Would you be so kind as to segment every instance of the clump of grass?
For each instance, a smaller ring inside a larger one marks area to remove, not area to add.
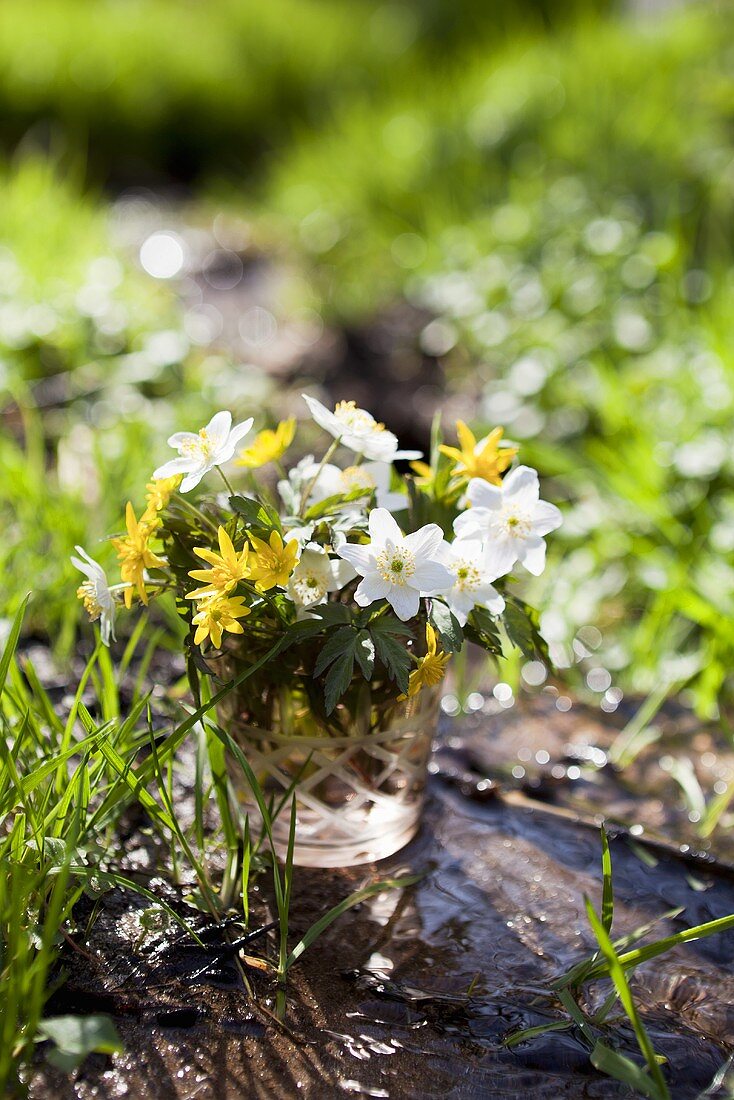
[[[368,884],[324,914],[294,946],[288,938],[293,879],[294,817],[288,855],[281,869],[272,844],[272,820],[277,808],[267,805],[253,773],[227,734],[209,717],[218,702],[255,672],[262,662],[256,662],[161,732],[153,732],[149,693],[135,686],[128,713],[120,710],[120,681],[142,643],[142,632],[133,635],[116,673],[106,649],[98,642],[86,666],[67,715],[62,716],[45,691],[31,662],[15,658],[26,602],[18,610],[0,660],[0,1092],[23,1091],[36,1043],[44,1038],[55,1042],[54,1063],[69,1070],[92,1050],[111,1051],[120,1047],[110,1020],[94,1017],[81,1020],[44,1017],[45,1007],[60,978],[59,955],[67,940],[74,942],[76,904],[86,890],[97,896],[112,887],[139,894],[203,949],[198,930],[155,893],[121,871],[116,829],[123,811],[137,802],[169,856],[170,875],[175,879],[184,869],[197,883],[186,899],[229,937],[231,927],[244,927],[246,944],[269,929],[250,929],[250,896],[255,878],[272,873],[278,936],[276,957],[261,960],[277,985],[278,1014],[285,1015],[287,975],[305,951],[330,924],[353,905],[383,889],[408,887],[415,878]],[[230,801],[222,752],[235,752],[258,801],[263,821],[262,835],[252,835],[247,821],[242,834]],[[189,736],[198,737],[197,790],[193,823],[185,823],[172,793],[177,750]],[[213,786],[222,816],[222,833],[205,828],[204,807]],[[227,855],[224,874],[219,876],[215,855],[223,845]],[[137,655],[142,668],[146,665],[154,638]],[[240,968],[245,989],[250,989],[246,971]],[[92,690],[95,702],[83,702]]]
[[[590,925],[598,944],[598,951],[577,963],[551,983],[549,994],[558,1000],[567,1016],[510,1035],[504,1042],[511,1047],[549,1032],[575,1028],[588,1048],[591,1063],[601,1072],[622,1082],[652,1100],[670,1100],[671,1093],[661,1068],[666,1059],[655,1052],[630,988],[628,974],[644,963],[661,956],[679,945],[734,930],[734,914],[704,923],[652,941],[640,947],[630,947],[648,935],[654,925],[647,925],[620,939],[613,940],[614,896],[611,853],[606,832],[602,825],[601,834],[603,887],[600,914],[586,895],[584,901]],[[621,1008],[634,1033],[644,1064],[640,1065],[616,1048],[614,1024],[610,1018],[616,1008]],[[590,1015],[579,1006],[588,983],[611,980],[612,988],[596,1012]],[[663,915],[660,920],[680,915],[683,909],[675,909]]]

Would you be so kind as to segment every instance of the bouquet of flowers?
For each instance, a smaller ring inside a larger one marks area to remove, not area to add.
[[[502,653],[502,631],[529,656],[545,654],[533,611],[509,590],[510,572],[517,566],[539,575],[545,566],[545,536],[561,523],[559,509],[540,499],[538,473],[526,466],[513,464],[518,450],[504,442],[500,427],[479,441],[460,421],[457,447],[444,445],[435,430],[428,463],[419,452],[400,451],[396,436],[353,402],[341,402],[332,410],[310,397],[304,397],[312,418],[331,438],[320,459],[306,455],[286,469],[282,460],[295,441],[296,423],[292,418],[249,439],[253,419],[233,425],[230,412],[218,412],[200,432],[176,432],[167,442],[178,454],[154,470],[141,516],[127,503],[125,532],[112,539],[120,564],[120,583],[109,587],[102,568],[80,548],[73,562],[87,576],[78,593],[91,617],[100,619],[103,642],[113,637],[116,605],[144,604],[170,590],[188,626],[186,645],[190,680],[198,699],[201,675],[227,681],[240,667],[259,666],[225,715],[231,727],[249,730],[249,748],[264,769],[263,731],[267,731],[283,788],[296,771],[283,765],[283,738],[300,739],[311,755],[300,758],[299,780],[310,775],[325,738],[338,747],[347,736],[364,742],[361,759],[349,758],[351,793],[385,789],[385,744],[375,757],[375,738],[409,715],[415,727],[420,695],[435,697],[450,658],[467,640],[495,656]],[[209,493],[195,493],[204,478],[213,474],[219,481]],[[391,772],[394,789],[410,787],[404,767],[399,782]],[[233,460],[237,478],[222,468]]]
[[[538,576],[545,566],[545,536],[561,524],[559,509],[540,499],[538,473],[526,466],[512,466],[518,449],[504,443],[500,427],[478,442],[464,423],[457,423],[459,446],[434,445],[429,465],[419,452],[400,451],[395,435],[352,402],[340,402],[332,412],[312,397],[304,397],[313,418],[333,439],[320,461],[306,455],[286,473],[281,461],[295,439],[295,419],[264,430],[240,450],[234,465],[245,473],[245,487],[236,490],[223,470],[252,429],[252,418],[233,426],[230,412],[218,412],[199,433],[177,432],[167,441],[179,455],[156,469],[147,487],[146,506],[139,519],[128,501],[125,533],[111,539],[119,556],[121,583],[109,588],[103,569],[79,546],[73,562],[88,578],[77,591],[92,619],[100,619],[104,643],[114,636],[115,604],[145,603],[169,588],[176,592],[180,611],[190,623],[189,650],[211,656],[222,650],[227,635],[241,635],[252,658],[280,636],[279,652],[293,648],[322,691],[326,715],[333,713],[356,675],[370,682],[375,674],[394,685],[394,695],[412,695],[442,679],[449,656],[469,640],[495,655],[502,653],[498,623],[525,652],[536,655],[542,645],[532,611],[506,590],[506,578],[517,564]],[[188,496],[212,470],[219,474],[224,490],[194,504]],[[273,494],[254,472],[270,464],[280,476]],[[410,473],[399,475],[393,463],[410,459]],[[339,448],[349,456],[347,466],[331,463]]]

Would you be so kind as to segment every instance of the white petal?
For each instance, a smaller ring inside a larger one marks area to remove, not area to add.
[[[250,431],[254,422],[253,418],[251,417],[232,428],[229,434],[228,443],[234,446]]]
[[[545,565],[546,549],[546,545],[543,539],[538,536],[531,536],[521,544],[520,552],[518,556],[520,561],[531,574],[538,576],[543,572]]]
[[[357,574],[353,566],[347,560],[335,561],[331,560],[329,566],[331,577],[328,590],[331,592],[339,590],[355,578]]]
[[[209,468],[199,466],[185,477],[181,483],[179,490],[182,493],[186,493],[198,485]]]
[[[482,585],[475,594],[475,600],[476,604],[486,607],[492,614],[497,615],[501,614],[505,607],[505,601],[502,595],[491,585]]]
[[[369,530],[372,541],[380,545],[389,540],[393,542],[402,542],[403,535],[393,516],[385,508],[376,508],[369,515]]]
[[[521,465],[510,472],[503,481],[502,490],[505,499],[511,498],[516,502],[521,502],[527,507],[538,501],[539,495],[539,483],[537,471],[529,467]]]
[[[109,647],[110,643],[110,639],[116,640],[116,636],[114,628],[114,604],[111,611],[103,611],[100,619],[101,635],[102,641],[105,646]]]
[[[453,590],[443,595],[450,609],[457,619],[460,625],[464,626],[467,620],[469,612],[473,609],[474,603],[474,598],[465,592],[461,592],[457,590]]]
[[[493,513],[484,508],[476,507],[460,514],[454,521],[454,530],[458,539],[463,540],[472,536],[484,534],[487,530]]]
[[[387,594],[387,598],[399,619],[406,621],[413,617],[417,614],[419,608],[420,602],[419,594],[417,590],[406,586],[401,587],[395,586],[390,586],[390,590]]]
[[[446,551],[442,550],[441,560],[450,563],[458,561],[468,561],[477,565],[484,559],[485,551],[485,540],[472,533],[472,534],[458,538],[450,545],[445,542]]]
[[[343,429],[336,418],[333,413],[317,400],[305,394],[301,394],[308,407],[312,417],[316,423],[330,433],[336,438],[342,434]]]
[[[389,463],[393,461],[397,448],[397,438],[393,433],[385,430],[371,432],[366,436],[350,435],[348,443],[345,435],[345,444],[355,451],[370,459]]]
[[[336,550],[339,557],[350,563],[360,574],[364,575],[370,572],[374,569],[374,557],[371,548],[368,546],[349,544],[344,544]]]
[[[378,489],[376,496],[378,506],[386,509],[392,512],[399,512],[405,510],[408,506],[409,501],[406,495],[397,491],[391,492],[382,492]]]
[[[562,523],[562,515],[559,509],[554,505],[546,501],[540,500],[533,510],[532,517],[532,527],[535,534],[543,536],[558,528]]]
[[[72,556],[71,559],[72,564],[91,579],[101,579],[106,585],[106,575],[102,568],[80,545],[76,545],[75,549],[80,556],[84,560],[82,561]]]
[[[170,446],[178,450],[183,443],[199,442],[199,437],[196,433],[188,432],[177,432],[170,436],[167,441]]]
[[[421,459],[423,456],[423,452],[415,450],[397,450],[393,456],[393,461],[404,460],[411,461]]]
[[[490,484],[483,479],[473,478],[469,482],[466,492],[466,497],[474,507],[496,510],[502,507],[503,499],[503,488]]]
[[[392,587],[390,582],[375,574],[371,574],[362,580],[356,592],[360,595],[361,599],[357,601],[361,606],[365,606],[364,599],[367,603],[371,603],[389,596]]]
[[[519,549],[523,544],[521,540],[509,538],[488,539],[485,548],[485,555],[483,564],[485,575],[489,578],[495,579],[508,573],[518,559]]]
[[[225,410],[214,415],[206,426],[205,430],[214,447],[214,449],[225,442],[230,431],[232,420],[231,412]]]
[[[418,564],[411,578],[411,583],[419,589],[422,595],[428,595],[437,594],[445,591],[453,586],[455,578],[444,565],[437,562],[425,562]]]
[[[176,458],[165,463],[153,472],[152,477],[154,480],[176,476],[190,471],[198,465],[198,460],[190,458]]]
[[[417,559],[434,558],[443,540],[443,531],[436,523],[425,525],[417,531],[406,536],[404,541],[406,546]]]

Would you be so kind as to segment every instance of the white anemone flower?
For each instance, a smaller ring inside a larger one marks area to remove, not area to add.
[[[370,413],[357,407],[354,401],[337,403],[333,412],[315,399],[304,394],[302,395],[308,406],[314,420],[347,448],[371,460],[389,463],[399,459],[416,459],[421,457],[421,451],[399,451],[397,437],[382,424],[377,422]]]
[[[460,538],[476,535],[485,540],[494,567],[499,570],[498,576],[508,571],[516,561],[520,561],[529,572],[537,576],[544,571],[546,550],[544,536],[559,527],[562,521],[561,513],[554,505],[539,499],[539,483],[537,471],[525,466],[519,466],[506,477],[499,487],[480,479],[472,479],[469,483],[466,495],[471,507],[455,519],[454,528]]]
[[[334,495],[346,495],[358,489],[364,489],[364,496],[351,501],[346,507],[353,510],[365,505],[371,493],[375,492],[376,505],[392,512],[407,508],[408,502],[406,494],[390,490],[391,474],[391,465],[386,462],[367,462],[342,469],[328,462],[320,470],[318,465],[314,464],[303,473],[305,482],[318,475],[309,496],[311,503],[317,503]]]
[[[356,577],[355,569],[345,560],[338,560],[330,558],[326,550],[317,544],[310,543],[304,549],[288,583],[288,593],[299,610],[325,602],[328,594],[339,590]]]
[[[438,559],[443,538],[441,528],[435,524],[429,524],[406,536],[401,531],[393,516],[385,508],[376,508],[369,515],[370,544],[365,545],[344,544],[336,550],[337,554],[351,563],[363,578],[355,594],[355,601],[362,607],[381,599],[387,599],[400,619],[405,622],[417,614],[421,597],[441,594],[452,586],[453,578],[447,568]]]
[[[197,433],[187,432],[174,433],[168,440],[168,444],[179,452],[179,458],[173,459],[156,469],[152,475],[154,479],[166,478],[182,474],[186,475],[180,485],[180,491],[185,493],[193,489],[210,470],[225,463],[233,457],[238,443],[250,430],[254,421],[251,417],[233,427],[231,412],[221,411],[214,415],[208,424]]]
[[[495,615],[501,614],[505,606],[504,598],[491,583],[507,571],[497,567],[493,547],[487,545],[479,538],[457,539],[452,545],[444,541],[439,558],[447,567],[453,578],[453,586],[441,595],[462,627],[466,624],[470,612],[477,606],[484,607]]]
[[[75,548],[79,557],[71,557],[72,564],[86,576],[87,580],[81,584],[77,591],[77,595],[82,601],[91,621],[100,621],[101,637],[104,645],[109,646],[111,640],[117,640],[114,629],[115,609],[114,599],[109,587],[104,569],[78,544]]]

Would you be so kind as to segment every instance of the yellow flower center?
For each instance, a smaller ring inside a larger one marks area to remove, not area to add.
[[[342,471],[341,479],[344,492],[349,492],[356,489],[364,489],[371,492],[376,486],[376,482],[363,467],[351,466]]]
[[[376,563],[378,572],[383,579],[394,585],[404,586],[415,571],[416,567],[414,557],[406,547],[387,547],[377,556]]]
[[[471,563],[466,561],[462,561],[455,570],[456,586],[460,591],[473,591],[478,587],[481,581],[481,575],[476,566]]]
[[[359,434],[364,434],[370,432],[380,432],[385,431],[385,425],[377,422],[366,410],[358,409],[354,401],[343,401],[336,404],[334,415],[346,428]]]
[[[209,458],[214,450],[214,443],[211,439],[206,429],[201,429],[196,439],[184,441],[181,445],[180,450],[182,454],[192,458],[200,458],[205,460]]]
[[[523,513],[512,507],[505,507],[502,511],[500,517],[500,522],[508,534],[514,537],[523,538],[527,537],[530,533],[531,529],[531,524],[529,518]]]
[[[97,595],[96,588],[93,582],[89,580],[81,585],[77,590],[77,596],[83,603],[84,608],[92,622],[100,618],[103,609],[98,600]]]

